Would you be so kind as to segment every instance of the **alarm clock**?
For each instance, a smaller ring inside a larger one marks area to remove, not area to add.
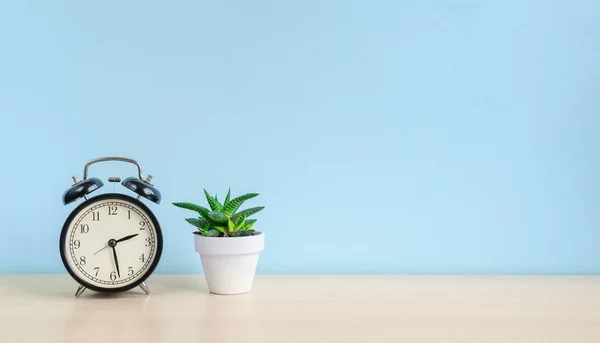
[[[64,266],[73,279],[80,285],[74,296],[79,297],[87,288],[97,292],[119,292],[126,291],[138,286],[149,296],[150,291],[145,282],[159,263],[162,251],[163,241],[160,225],[154,214],[141,200],[143,198],[157,204],[161,202],[161,193],[151,184],[152,176],[143,177],[141,165],[136,160],[120,157],[103,157],[88,161],[85,165],[81,181],[76,175],[72,177],[74,183],[63,195],[64,206],[83,198],[81,203],[70,213],[63,226],[60,237],[60,253]],[[123,186],[138,195],[134,197],[119,193],[106,193],[91,197],[91,193],[101,188],[104,184],[100,179],[88,176],[88,169],[92,164],[107,161],[119,161],[134,164],[138,171],[137,177],[128,177],[121,181],[120,177],[108,177],[109,182],[120,182]]]

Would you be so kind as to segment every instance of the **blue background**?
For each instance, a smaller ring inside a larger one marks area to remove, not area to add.
[[[255,228],[266,232],[266,249],[261,256],[258,273],[599,273],[600,265],[600,2],[596,1],[186,1],[3,1],[0,5],[0,179],[3,195],[0,199],[0,273],[65,273],[58,251],[58,238],[63,222],[76,205],[62,206],[61,196],[89,159],[112,155],[136,158],[163,194],[163,204],[150,206],[162,223],[166,246],[158,273],[201,273],[200,260],[193,247],[192,227],[182,220],[190,214],[171,205],[174,200],[204,203],[202,188],[222,196],[230,185],[234,194],[260,192],[247,206],[265,205]],[[99,177],[135,175],[135,167],[125,164],[92,165],[90,175]],[[108,183],[103,192],[114,190]]]

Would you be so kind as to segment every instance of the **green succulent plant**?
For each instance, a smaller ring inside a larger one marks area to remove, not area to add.
[[[257,219],[247,219],[252,215],[264,209],[264,206],[250,208],[237,212],[245,201],[260,195],[257,193],[248,193],[235,198],[231,199],[231,190],[230,188],[223,203],[219,202],[217,195],[211,196],[204,188],[204,193],[210,209],[193,203],[185,202],[174,202],[173,205],[177,207],[193,211],[199,214],[197,218],[185,218],[186,221],[198,229],[193,233],[209,237],[238,237],[254,235],[256,231],[252,229]]]

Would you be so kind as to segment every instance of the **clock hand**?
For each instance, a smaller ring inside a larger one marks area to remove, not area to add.
[[[116,252],[115,247],[112,247],[113,255],[118,276],[119,276],[120,279],[120,273],[119,269],[118,260]]]
[[[133,234],[128,236],[127,236],[120,239],[116,240],[117,243],[125,241],[130,239],[140,234]]]
[[[105,249],[109,247],[107,244],[106,246],[102,248],[96,252],[95,251],[94,255]]]
[[[140,234],[135,234],[127,236],[115,241],[115,244],[120,242],[128,240]],[[111,246],[109,245],[107,245],[105,246],[96,252],[95,251],[94,255],[103,250]]]

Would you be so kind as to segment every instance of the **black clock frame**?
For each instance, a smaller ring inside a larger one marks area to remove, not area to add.
[[[147,206],[137,199],[130,196],[118,193],[108,193],[96,196],[85,201],[74,209],[65,221],[61,232],[59,244],[61,258],[66,269],[73,279],[83,286],[96,292],[111,293],[121,292],[129,290],[138,286],[146,280],[153,272],[157,266],[162,255],[163,241],[160,225],[154,214]],[[66,238],[71,223],[77,214],[85,207],[91,204],[108,199],[117,199],[131,202],[148,214],[150,220],[154,226],[156,233],[156,254],[154,260],[145,273],[137,280],[131,284],[125,286],[114,288],[105,288],[94,285],[76,275],[72,269],[68,264],[67,259],[68,258],[65,254],[67,245]]]

